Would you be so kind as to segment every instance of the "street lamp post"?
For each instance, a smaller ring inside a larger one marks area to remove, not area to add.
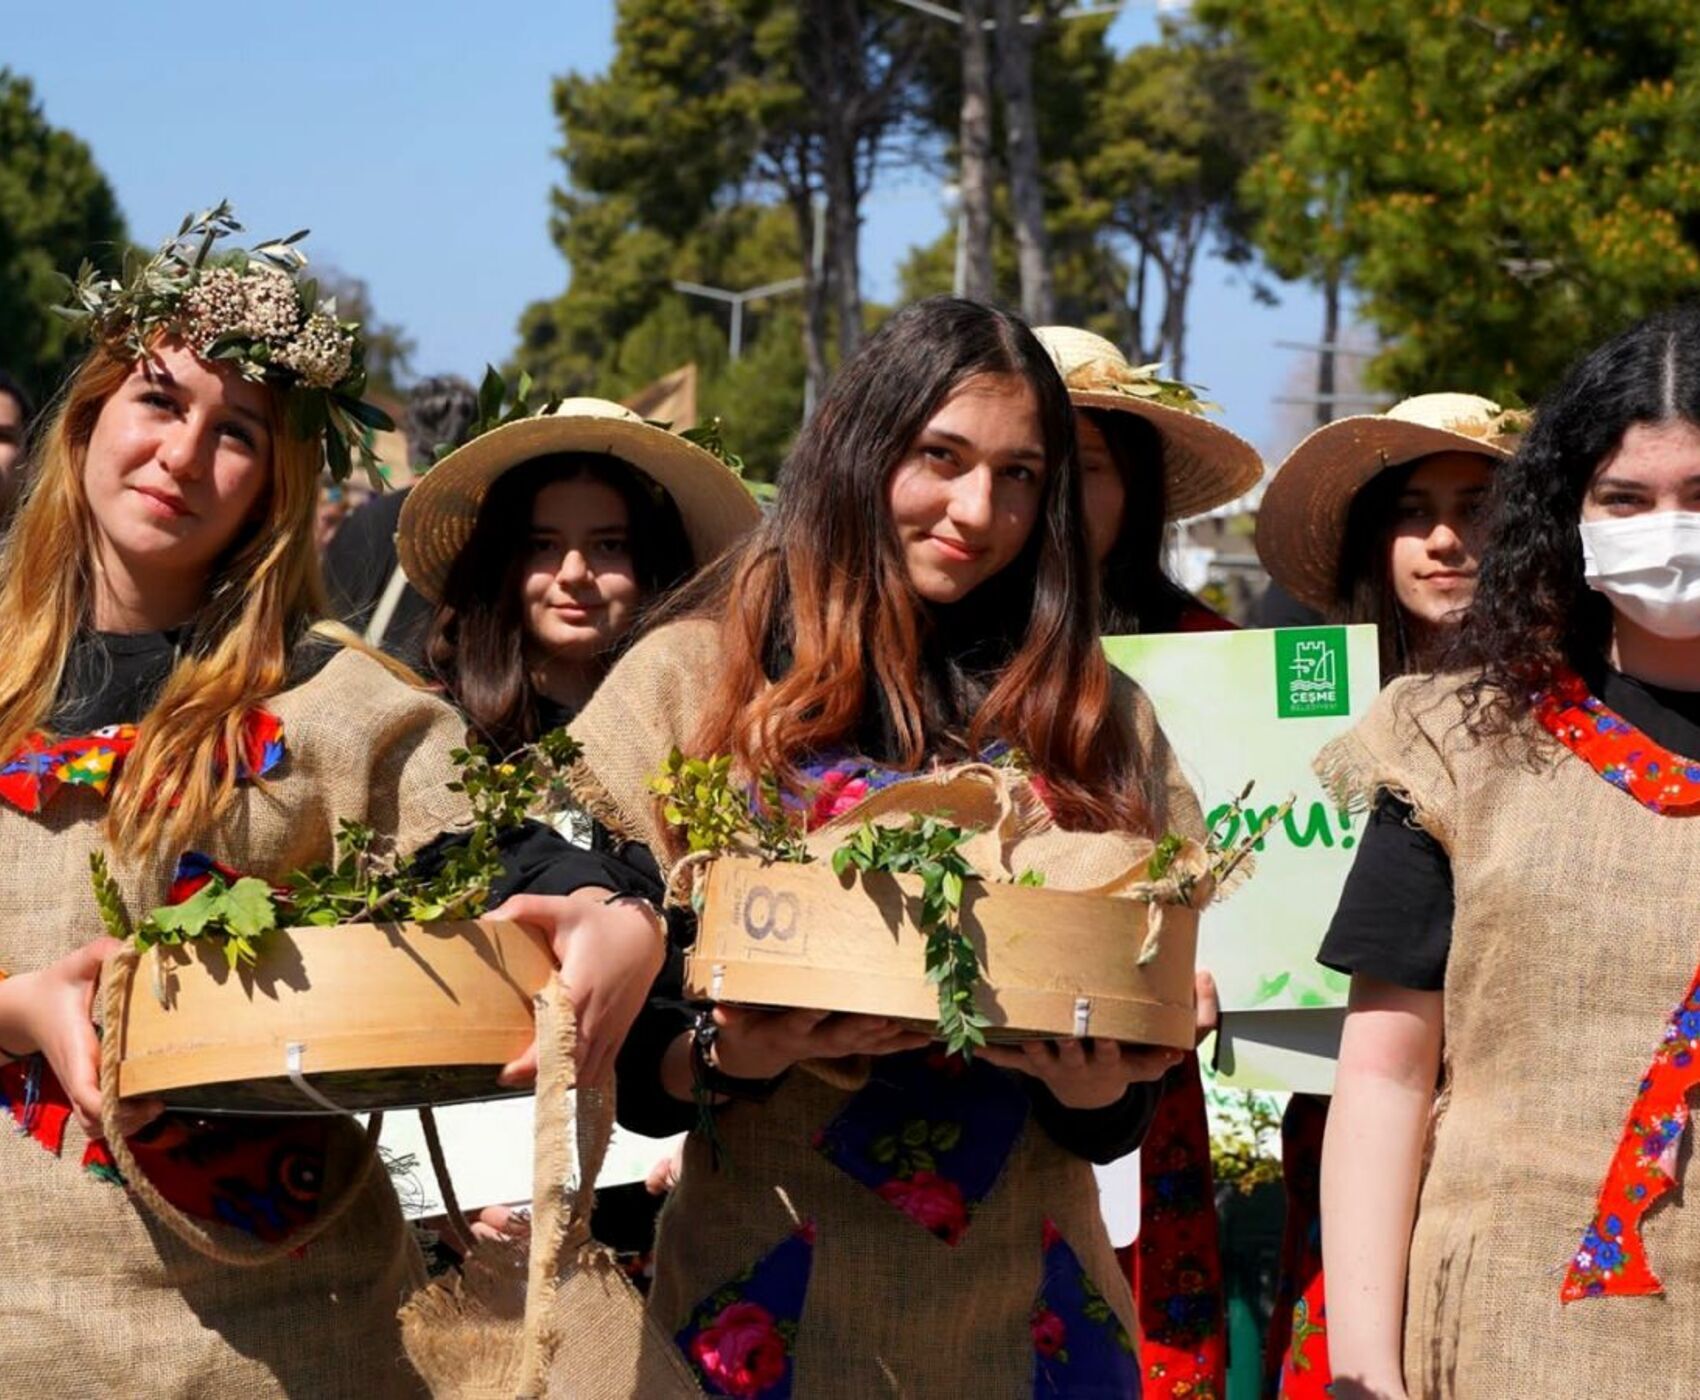
[[[802,289],[805,284],[804,278],[796,277],[741,290],[722,288],[676,279],[671,286],[680,293],[716,300],[731,306],[729,341],[730,360],[737,361],[741,356],[742,342],[743,308],[747,302]]]

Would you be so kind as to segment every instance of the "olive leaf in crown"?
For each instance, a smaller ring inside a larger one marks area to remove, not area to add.
[[[359,323],[338,319],[334,297],[320,300],[316,282],[301,279],[308,260],[298,247],[307,229],[242,250],[217,250],[219,242],[242,229],[227,200],[185,218],[176,233],[150,255],[127,250],[119,277],[104,276],[85,259],[75,278],[67,278],[68,304],[56,310],[92,341],[139,359],[160,332],[178,336],[203,360],[228,362],[246,378],[282,390],[293,430],[305,438],[321,437],[327,466],[336,481],[347,479],[357,460],[378,487],[384,474],[373,449],[373,434],[395,427],[387,412],[364,400],[366,376]]]

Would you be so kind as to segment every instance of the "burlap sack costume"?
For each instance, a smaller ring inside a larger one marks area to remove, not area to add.
[[[745,1294],[806,1252],[807,1285],[789,1354],[794,1394],[812,1397],[972,1397],[991,1400],[1034,1393],[1036,1303],[1055,1239],[1066,1241],[1112,1324],[1133,1332],[1132,1300],[1103,1227],[1091,1165],[1060,1147],[1029,1117],[965,1229],[948,1243],[847,1172],[817,1146],[836,1131],[870,1081],[869,1061],[800,1066],[766,1104],[732,1103],[715,1115],[725,1160],[718,1170],[702,1133],[688,1140],[682,1177],[662,1215],[649,1311],[666,1335],[677,1336],[698,1326],[705,1301]],[[664,831],[648,785],[673,746],[688,744],[718,671],[719,629],[707,622],[684,622],[654,632],[622,660],[571,729],[585,748],[573,785],[580,800],[620,838],[646,843],[668,873],[683,855],[677,834]],[[1110,864],[1093,847],[1117,847],[1123,868],[1140,844],[1122,836],[1063,838],[1027,789],[1019,806],[1022,836],[1005,851],[1009,869],[1040,868],[1053,888],[1088,888]],[[1159,827],[1201,836],[1200,813],[1146,702],[1129,686],[1139,741],[1165,792]]]
[[[1690,1195],[1696,1173],[1686,1151],[1676,1169],[1684,1188],[1648,1216],[1643,1237],[1667,1289],[1664,1297],[1601,1297],[1560,1305],[1560,1281],[1589,1221],[1632,1101],[1671,1012],[1690,984],[1699,950],[1691,917],[1700,858],[1700,821],[1646,810],[1527,720],[1542,762],[1532,768],[1521,745],[1473,740],[1461,726],[1455,676],[1395,681],[1354,731],[1325,750],[1317,765],[1339,798],[1363,807],[1379,789],[1403,798],[1450,856],[1457,904],[1445,984],[1444,1077],[1411,1245],[1403,1368],[1412,1397],[1621,1396],[1647,1400],[1692,1396],[1700,1350],[1700,1214]]]
[[[158,1223],[126,1191],[81,1169],[85,1139],[74,1120],[57,1159],[28,1136],[0,1132],[6,1210],[0,1228],[0,1394],[88,1395],[377,1397],[418,1394],[421,1386],[402,1356],[395,1310],[424,1276],[385,1170],[371,1167],[362,1132],[341,1123],[324,1181],[324,1200],[332,1201],[361,1173],[359,1196],[301,1257],[246,1270],[211,1262]],[[448,706],[401,683],[364,655],[344,651],[308,681],[266,703],[283,720],[287,758],[271,779],[240,786],[232,810],[196,847],[242,871],[278,883],[292,870],[328,856],[339,818],[357,819],[395,836],[404,852],[466,820],[464,799],[444,786],[455,776],[448,752],[463,742],[464,728]],[[66,787],[36,816],[0,803],[0,966],[16,974],[55,961],[102,931],[88,879],[88,854],[101,847],[106,802],[84,789]],[[140,867],[116,866],[129,909],[140,913],[164,902],[175,852],[163,852]],[[253,1241],[213,1224],[236,1247]]]

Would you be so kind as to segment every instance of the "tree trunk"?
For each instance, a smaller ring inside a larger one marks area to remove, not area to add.
[[[862,105],[865,57],[860,48],[862,29],[857,0],[810,0],[817,20],[814,30],[819,46],[819,70],[825,81],[815,85],[812,99],[820,104],[822,179],[827,199],[827,254],[836,316],[839,364],[849,360],[862,340],[862,308],[859,280],[859,220],[857,109]]]
[[[826,351],[828,332],[828,310],[829,290],[824,266],[818,267],[809,252],[814,247],[816,214],[810,193],[804,190],[792,193],[790,201],[797,227],[799,244],[806,251],[803,262],[804,298],[803,338],[805,355],[805,409],[811,409],[818,401],[829,379]]]
[[[1333,396],[1336,392],[1336,354],[1333,348],[1338,342],[1339,335],[1341,279],[1337,268],[1329,267],[1323,277],[1324,313],[1322,335],[1322,348],[1319,352],[1317,382],[1317,403],[1315,407],[1315,422],[1320,426],[1331,422],[1335,416],[1335,405]]]
[[[1053,318],[1053,299],[1044,225],[1043,191],[1032,75],[1032,31],[1021,23],[1023,0],[993,0],[1000,82],[1004,103],[1007,157],[1020,279],[1022,314],[1032,325],[1048,324]]]
[[[963,92],[960,119],[960,212],[956,233],[960,245],[957,254],[958,279],[954,290],[961,296],[988,302],[994,294],[992,247],[991,108],[991,46],[986,25],[988,0],[961,0],[961,55]]]

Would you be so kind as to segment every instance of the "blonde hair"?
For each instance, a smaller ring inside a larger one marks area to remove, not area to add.
[[[125,856],[181,846],[223,814],[232,802],[246,712],[285,687],[290,647],[325,611],[311,529],[323,449],[292,430],[281,394],[268,395],[272,471],[259,523],[239,535],[216,566],[190,642],[140,726],[136,744],[111,795],[106,835],[116,853]],[[134,361],[103,346],[90,354],[61,393],[34,455],[32,482],[0,555],[0,755],[13,754],[31,731],[41,728],[56,702],[73,638],[92,621],[98,537],[83,482],[87,448],[101,411],[134,370]]]

